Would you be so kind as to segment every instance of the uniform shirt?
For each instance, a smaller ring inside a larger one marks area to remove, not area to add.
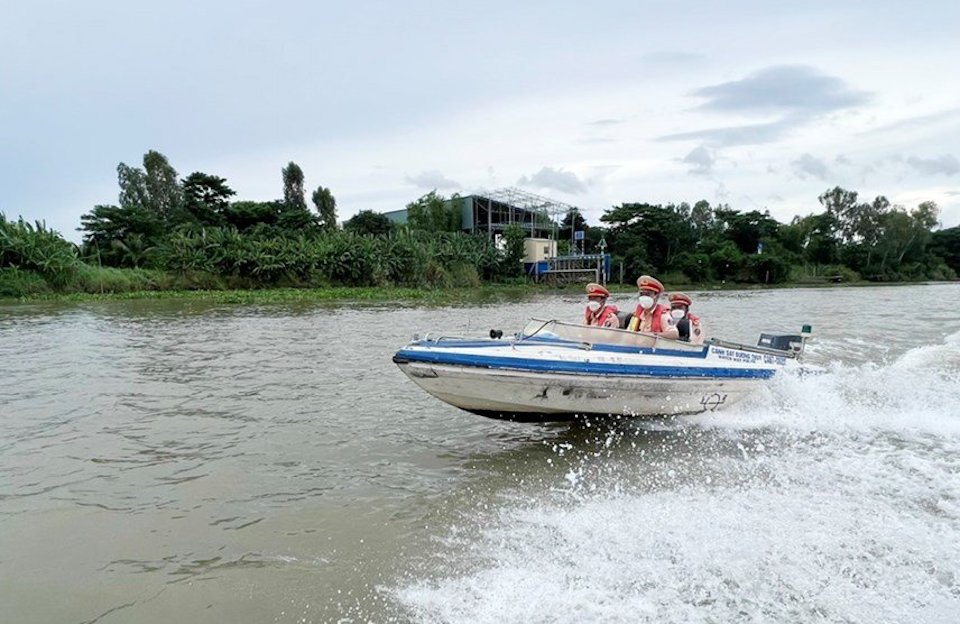
[[[655,314],[660,314],[660,331],[658,335],[672,339],[677,339],[679,334],[674,321],[670,313],[670,308],[665,306],[660,305],[650,309],[643,309],[642,314],[637,317],[635,311],[635,317],[638,321],[636,331],[643,332],[653,332],[653,320]]]

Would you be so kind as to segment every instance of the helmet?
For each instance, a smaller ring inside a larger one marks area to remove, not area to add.
[[[642,275],[637,280],[637,285],[640,290],[648,289],[654,291],[659,295],[664,291],[664,286],[659,280],[647,275]]]
[[[610,297],[610,292],[606,288],[599,284],[595,283],[588,283],[586,286],[586,293],[588,297],[600,296],[605,297]]]
[[[684,305],[688,307],[691,306],[692,302],[691,298],[684,293],[680,292],[676,292],[670,294],[668,298],[671,304],[680,304]]]

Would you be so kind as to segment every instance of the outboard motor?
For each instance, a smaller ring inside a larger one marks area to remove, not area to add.
[[[765,333],[761,333],[757,346],[790,352],[799,352],[802,345],[802,340],[801,335]]]
[[[799,358],[804,351],[806,339],[810,337],[812,333],[812,329],[810,325],[804,325],[800,334],[761,333],[757,346],[793,353]]]

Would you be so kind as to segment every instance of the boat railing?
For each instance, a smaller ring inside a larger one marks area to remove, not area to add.
[[[605,344],[641,348],[681,350],[695,352],[703,352],[702,346],[665,338],[652,333],[630,331],[621,329],[590,326],[554,320],[538,319],[534,318],[529,321],[517,338],[521,341],[538,336],[551,336],[564,340],[586,344]]]
[[[423,334],[414,334],[414,341],[439,342],[446,340],[466,340],[469,338],[462,336],[458,336],[439,334],[433,336],[431,332],[427,332]]]
[[[578,343],[587,348],[594,344],[600,344],[653,349],[667,349],[675,351],[703,352],[704,348],[713,347],[734,349],[748,352],[799,360],[803,351],[790,351],[740,343],[714,338],[707,339],[703,345],[695,345],[687,342],[670,339],[651,333],[630,331],[621,329],[589,326],[550,319],[542,319],[532,318],[515,338],[517,344],[533,338],[551,338]],[[415,340],[437,342],[456,340],[478,340],[470,337],[427,333],[415,336]],[[480,340],[497,340],[502,336],[502,332],[491,333],[491,337]]]

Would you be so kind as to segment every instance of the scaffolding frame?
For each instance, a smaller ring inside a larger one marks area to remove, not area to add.
[[[491,191],[481,191],[472,195],[472,232],[486,230],[491,237],[496,232],[501,232],[507,227],[514,224],[519,225],[529,232],[531,237],[536,237],[537,232],[550,232],[550,238],[557,240],[561,218],[572,211],[580,212],[578,207],[558,201],[513,187],[508,187]]]

